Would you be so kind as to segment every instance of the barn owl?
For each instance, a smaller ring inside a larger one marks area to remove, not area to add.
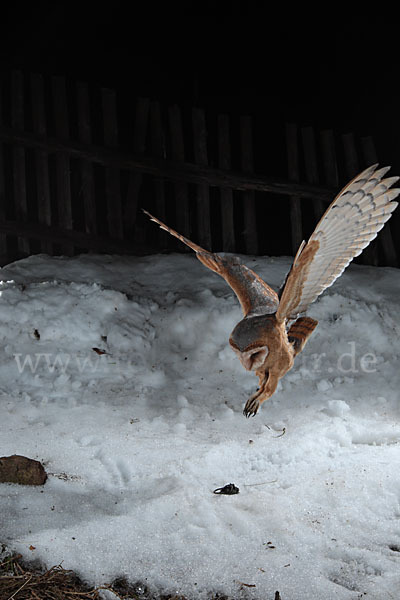
[[[320,220],[307,243],[302,242],[279,293],[277,293],[254,272],[234,256],[221,255],[207,251],[170,228],[146,211],[147,215],[163,229],[176,237],[196,252],[197,258],[207,267],[222,276],[234,291],[240,303],[244,316],[237,324],[230,335],[229,344],[246,370],[254,371],[259,379],[259,388],[247,401],[243,413],[246,417],[255,416],[261,404],[273,395],[281,378],[292,368],[295,358],[303,349],[318,322],[308,316],[301,316],[325,289],[333,284],[353,259],[373,240],[389,218],[398,203],[393,201],[400,192],[400,188],[389,189],[400,177],[383,178],[390,167],[377,169],[378,165],[373,165],[358,175],[337,195]]]

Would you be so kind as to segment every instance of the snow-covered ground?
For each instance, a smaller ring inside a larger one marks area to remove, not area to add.
[[[228,335],[242,315],[236,298],[224,281],[201,265],[193,255],[163,255],[140,258],[130,257],[84,256],[68,259],[39,255],[11,264],[1,270],[0,325],[1,456],[19,454],[42,460],[50,476],[44,487],[37,488],[0,484],[0,539],[13,549],[51,565],[61,563],[94,584],[102,584],[120,576],[145,582],[150,588],[178,592],[190,598],[206,598],[209,591],[247,598],[269,600],[278,589],[283,600],[342,599],[392,599],[400,596],[400,366],[399,270],[352,266],[308,311],[320,322],[303,353],[255,418],[245,419],[242,412],[245,401],[255,390],[258,378],[244,370],[228,345]],[[243,257],[245,262],[277,289],[289,267],[289,259]],[[213,495],[214,489],[233,482],[241,489],[237,496]]]

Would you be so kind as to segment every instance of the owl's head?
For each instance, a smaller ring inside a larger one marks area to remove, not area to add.
[[[273,329],[273,320],[272,315],[256,316],[246,317],[238,323],[232,332],[229,341],[232,348],[246,370],[253,371],[261,367],[268,355],[269,351],[267,340]]]

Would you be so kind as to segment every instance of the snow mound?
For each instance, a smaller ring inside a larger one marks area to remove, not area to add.
[[[243,405],[258,384],[255,376],[244,371],[228,346],[229,333],[241,317],[239,305],[227,284],[189,255],[134,257],[83,256],[66,259],[37,255],[1,269],[0,300],[0,337],[1,455],[21,454],[43,461],[50,476],[43,490],[7,485],[0,486],[0,540],[25,555],[77,570],[82,578],[99,585],[120,576],[145,583],[152,589],[183,594],[190,598],[207,598],[210,591],[238,598],[269,599],[279,589],[282,599],[318,599],[388,598],[399,587],[400,509],[399,337],[400,323],[398,308],[400,273],[396,269],[352,266],[308,311],[320,323],[304,350],[271,399],[253,420],[242,416]],[[277,289],[291,264],[288,259],[242,257],[246,263]],[[218,496],[212,491],[232,481],[241,489],[237,496]]]

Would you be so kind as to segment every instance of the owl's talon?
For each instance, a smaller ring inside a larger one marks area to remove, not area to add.
[[[243,415],[247,418],[251,416],[255,416],[257,412],[260,405],[260,402],[256,399],[258,398],[250,397],[246,403],[245,407],[243,411]]]

